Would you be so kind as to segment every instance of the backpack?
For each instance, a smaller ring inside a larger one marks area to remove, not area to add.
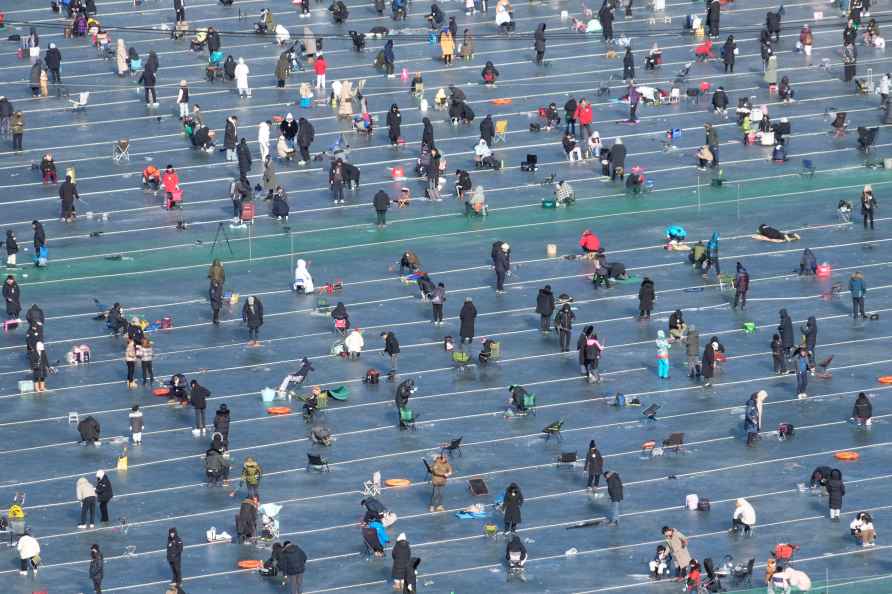
[[[368,369],[363,380],[363,383],[370,384],[379,384],[380,373],[375,369]]]

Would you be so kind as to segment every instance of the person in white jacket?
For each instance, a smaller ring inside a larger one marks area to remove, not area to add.
[[[306,261],[298,258],[295,270],[293,289],[299,293],[310,294],[314,293],[314,285],[312,277],[308,270],[308,267]]]
[[[19,575],[27,576],[29,568],[32,570],[35,577],[37,576],[39,563],[40,546],[38,542],[31,534],[30,529],[19,539],[17,546],[17,551],[20,557],[21,562]]]
[[[265,162],[269,152],[270,130],[270,121],[262,121],[258,126],[258,144],[261,156],[261,162]]]
[[[743,498],[737,498],[735,509],[732,515],[732,526],[728,533],[736,535],[742,530],[745,536],[749,536],[752,528],[756,522],[756,512],[750,503]]]
[[[96,497],[95,488],[86,477],[80,477],[76,483],[76,498],[81,504],[81,512],[79,529],[84,529],[88,526],[86,520],[89,513],[89,528],[95,528],[95,515]]]
[[[875,546],[876,532],[870,514],[866,512],[859,512],[850,524],[850,530],[852,535],[858,543],[865,547]]]
[[[344,341],[348,356],[351,359],[358,359],[364,346],[364,340],[360,329],[354,328],[347,336]]]
[[[181,120],[187,117],[189,113],[189,93],[187,80],[183,79],[180,83],[177,96],[177,102],[179,109],[179,116]]]
[[[275,30],[276,41],[279,46],[283,46],[287,45],[290,41],[290,34],[287,28],[280,23],[276,25]]]
[[[235,76],[238,92],[241,97],[251,97],[251,92],[248,84],[248,76],[250,71],[243,58],[240,57],[235,68]]]

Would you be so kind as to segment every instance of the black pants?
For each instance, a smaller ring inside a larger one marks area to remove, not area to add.
[[[168,561],[172,572],[172,582],[178,584],[182,584],[181,567],[181,561]]]
[[[786,364],[786,358],[784,354],[776,355],[772,354],[773,365],[773,369],[775,373],[784,373],[787,371]]]
[[[302,161],[309,162],[310,158],[309,146],[299,145],[299,149]]]
[[[205,408],[195,408],[195,428],[197,429],[204,430],[205,426]]]
[[[507,532],[516,532],[517,524],[512,522],[505,521],[504,526],[504,531]]]
[[[133,382],[135,375],[135,361],[126,361],[127,371],[127,378],[128,382]]]
[[[185,21],[185,9],[183,8],[175,11],[175,19],[177,23],[184,21]]]
[[[376,225],[381,226],[386,225],[386,210],[376,210]]]
[[[870,229],[874,229],[874,210],[873,209],[862,212],[863,216],[863,226],[866,230],[868,227],[868,223]]]
[[[727,73],[729,72],[732,73],[734,72],[734,64],[732,63],[725,63],[724,66],[724,72]]]
[[[256,340],[259,336],[259,328],[257,327],[250,327],[248,328],[249,334],[249,339],[252,340]]]
[[[541,64],[543,63],[544,55],[545,51],[537,51],[536,54],[536,64]]]
[[[152,361],[142,361],[141,366],[142,378],[144,384],[148,381],[154,382],[153,363]]]
[[[215,325],[219,323],[220,308],[213,308],[212,311],[212,321]]]
[[[332,200],[336,202],[344,199],[343,188],[343,184],[339,182],[335,182],[330,185]]]
[[[545,332],[549,331],[550,320],[550,316],[544,315],[540,315],[540,331]]]
[[[746,304],[746,292],[738,290],[735,294],[734,302],[733,307],[736,308],[739,302],[742,309]]]
[[[743,522],[737,518],[733,518],[732,521],[732,529],[735,531],[740,531],[742,527],[744,534],[749,534],[751,530],[751,526]],[[752,433],[748,435],[757,435]]]
[[[638,103],[630,104],[629,120],[633,122],[637,120],[637,113]]]
[[[82,502],[80,521],[81,525],[88,525],[87,518],[89,514],[89,524],[95,524],[95,509],[96,497],[86,497]]]
[[[640,309],[639,312],[639,317],[644,318],[649,318],[651,314],[651,309]]]
[[[50,82],[57,83],[61,83],[60,71],[57,67],[56,69],[51,69],[49,70],[50,78]]]
[[[443,304],[432,303],[433,317],[433,321],[438,322],[442,322],[443,318]]]
[[[287,82],[283,79],[279,79],[278,81],[277,79],[277,87],[280,88],[285,88],[285,82]]]
[[[22,151],[23,149],[22,145],[23,133],[13,133],[12,138],[13,136],[13,151]]]
[[[569,350],[570,339],[571,337],[571,331],[562,329],[559,332],[559,336],[560,348],[563,353]]]
[[[93,586],[95,594],[101,594],[101,579],[95,578],[93,578],[92,583],[93,581]]]
[[[242,201],[239,199],[232,199],[233,213],[233,218],[240,218],[242,210]]]
[[[714,158],[711,166],[716,168],[719,164],[719,147],[716,143],[715,145],[708,145],[710,150],[712,153]]]
[[[496,270],[496,291],[504,291],[504,283],[506,275],[505,271]]]
[[[145,96],[145,101],[148,105],[148,103],[153,103],[157,102],[157,98],[154,86],[145,86],[144,90]],[[151,101],[149,100],[151,96]]]
[[[598,487],[599,485],[601,474],[599,473],[589,473],[588,476],[587,487],[591,488],[594,487]]]
[[[109,522],[108,505],[109,501],[99,501],[100,519],[101,522]]]
[[[853,313],[853,318],[857,318],[859,315],[863,318],[866,318],[864,306],[864,297],[852,297]]]
[[[394,74],[394,64],[391,62],[385,62],[385,70],[387,75],[391,75]]]

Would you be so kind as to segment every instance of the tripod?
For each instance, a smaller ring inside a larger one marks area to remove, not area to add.
[[[218,225],[212,244],[210,255],[213,256],[218,240],[221,234],[223,237],[230,252],[230,255],[234,255],[227,232],[225,228],[225,224],[221,221]]]

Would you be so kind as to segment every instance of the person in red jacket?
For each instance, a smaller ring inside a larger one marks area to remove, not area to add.
[[[592,108],[590,103],[585,99],[581,99],[578,104],[575,117],[581,129],[585,131],[584,136],[585,141],[591,134],[591,125],[593,118]]]
[[[596,254],[601,247],[601,243],[599,237],[587,228],[582,234],[579,241],[579,245],[586,254]]]
[[[316,83],[315,88],[324,91],[326,86],[326,76],[327,64],[322,54],[320,52],[316,57],[314,63],[314,69],[316,76]]]
[[[166,193],[165,208],[169,209],[173,207],[175,203],[179,203],[182,199],[182,192],[179,186],[179,179],[177,174],[172,165],[168,164],[161,178],[162,184]]]

